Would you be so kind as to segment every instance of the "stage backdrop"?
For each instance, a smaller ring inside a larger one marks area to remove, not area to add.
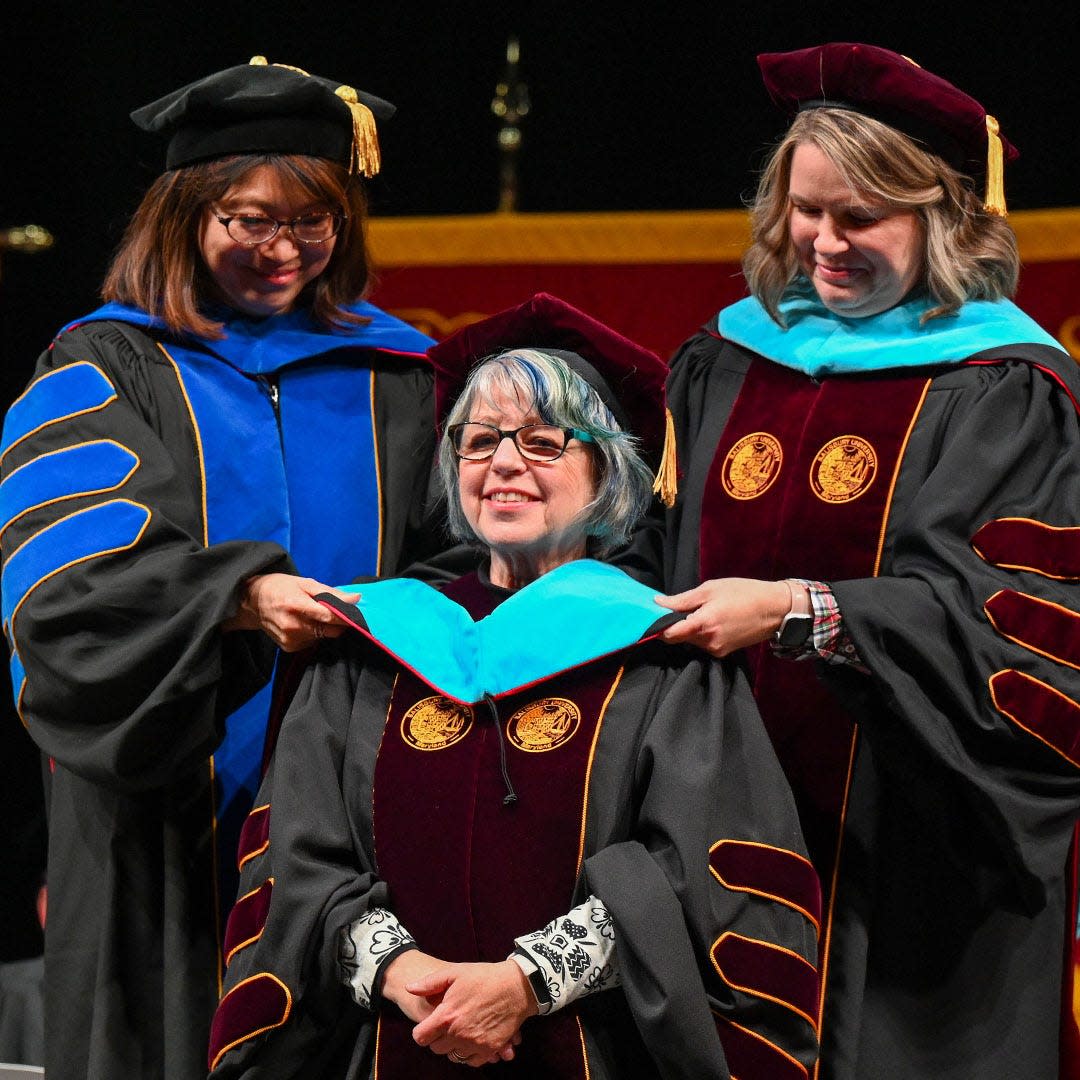
[[[464,324],[519,302],[538,291],[550,291],[666,357],[718,309],[746,294],[737,259],[748,243],[747,214],[732,210],[569,214],[500,213],[491,215],[372,219],[369,238],[380,278],[372,300],[439,339]],[[1018,236],[1023,265],[1018,303],[1080,360],[1080,208],[1014,212],[1009,218]]]

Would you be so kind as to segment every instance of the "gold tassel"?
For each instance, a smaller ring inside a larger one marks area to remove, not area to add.
[[[310,73],[298,67],[291,65],[279,63],[270,64],[265,56],[255,55],[249,62],[249,66],[273,66],[289,70],[306,77],[310,77]]]
[[[986,124],[988,140],[986,185],[984,207],[986,211],[1002,217],[1007,216],[1004,188],[1004,156],[999,123],[993,116],[986,114]]]
[[[375,117],[369,108],[360,101],[356,90],[348,85],[342,85],[335,90],[335,94],[348,105],[352,118],[353,138],[350,159],[350,173],[357,171],[366,178],[376,177],[381,167],[381,156],[378,141]],[[309,72],[295,66],[277,63],[269,65],[265,56],[253,56],[248,66],[276,66],[310,77]]]
[[[660,464],[653,487],[654,494],[658,494],[666,507],[671,508],[674,504],[677,492],[677,458],[675,434],[672,413],[665,408],[665,435]]]
[[[343,84],[334,91],[349,107],[352,115],[353,129],[353,142],[350,166],[350,172],[357,171],[366,178],[374,177],[381,169],[381,158],[374,115],[368,107],[359,101],[356,89]]]

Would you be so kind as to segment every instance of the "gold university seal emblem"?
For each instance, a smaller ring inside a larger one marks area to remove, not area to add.
[[[782,465],[783,453],[779,441],[773,436],[764,432],[755,432],[740,439],[729,451],[721,471],[722,482],[725,490],[731,497],[741,500],[753,499],[763,494],[775,481]]]
[[[856,436],[849,435],[836,438],[825,444],[815,457],[810,469],[810,483],[815,495],[827,503],[841,503],[853,500],[865,492],[871,485],[876,475],[878,464],[876,453],[868,442]]]
[[[405,713],[401,723],[401,731],[404,741],[416,749],[426,751],[445,749],[461,740],[467,734],[473,723],[473,712],[470,707],[453,702],[443,696],[432,696],[417,702]]]
[[[566,743],[578,729],[580,722],[580,712],[572,701],[561,698],[545,698],[532,703],[515,712],[507,723],[507,736],[513,745],[526,752],[546,752]]]

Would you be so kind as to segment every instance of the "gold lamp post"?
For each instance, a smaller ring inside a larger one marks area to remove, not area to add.
[[[501,80],[497,85],[491,109],[500,122],[497,140],[500,151],[500,184],[498,208],[499,212],[509,212],[517,209],[518,191],[517,157],[522,141],[520,122],[529,111],[530,105],[527,85],[519,78],[519,64],[520,54],[518,38],[512,35],[507,41],[505,70]]]

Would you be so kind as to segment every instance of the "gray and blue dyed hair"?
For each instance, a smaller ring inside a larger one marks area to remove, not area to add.
[[[637,437],[623,431],[595,389],[560,357],[537,349],[514,349],[481,361],[471,370],[464,388],[445,419],[439,451],[439,467],[446,504],[449,529],[455,539],[479,541],[463,513],[458,486],[459,461],[446,431],[454,424],[468,421],[477,401],[495,408],[495,394],[518,402],[523,411],[535,413],[540,423],[583,430],[591,436],[596,474],[594,499],[583,509],[590,555],[603,556],[625,543],[651,502],[652,474],[639,454]]]

